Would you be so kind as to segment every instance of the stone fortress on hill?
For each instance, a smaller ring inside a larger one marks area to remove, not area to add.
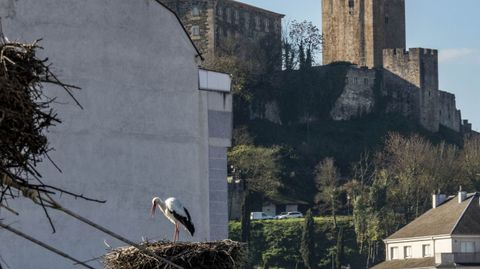
[[[334,119],[343,120],[356,116],[357,111],[371,112],[375,104],[372,79],[380,79],[382,95],[388,100],[386,107],[387,112],[399,112],[406,116],[414,119],[429,131],[437,132],[441,125],[457,132],[472,130],[470,125],[466,120],[462,126],[461,113],[456,107],[455,94],[439,90],[438,63],[438,51],[433,49],[418,48],[406,49],[405,0],[322,0],[323,29],[323,61],[325,65],[336,62],[349,62],[355,64],[358,68],[352,68],[347,75],[348,79],[343,94],[338,100],[331,114]]]
[[[339,62],[348,62],[353,64],[347,72],[341,96],[336,101],[329,115],[334,120],[347,120],[371,113],[375,108],[380,106],[377,92],[381,91],[384,112],[396,112],[414,120],[430,132],[438,132],[442,126],[457,132],[471,133],[471,125],[466,119],[462,125],[461,113],[456,106],[455,95],[439,89],[438,64],[438,50],[419,48],[406,49],[406,31],[405,0],[322,0],[323,38],[323,65],[317,69],[329,69],[330,65]],[[257,42],[260,38],[267,36],[280,44],[282,31],[281,24],[284,15],[231,0],[160,0],[177,13],[198,48],[207,55],[216,53],[223,41],[229,39],[239,43]],[[269,104],[261,114],[264,118],[279,123],[278,108],[275,104]]]

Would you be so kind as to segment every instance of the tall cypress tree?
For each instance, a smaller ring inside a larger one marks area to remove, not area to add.
[[[302,234],[301,243],[301,247],[300,251],[305,266],[309,269],[315,268],[315,253],[314,249],[315,245],[314,238],[315,232],[314,221],[311,210],[308,210],[305,217]]]
[[[336,254],[336,263],[335,261],[336,266],[334,266],[338,269],[340,269],[343,260],[344,252],[343,232],[343,227],[340,227],[338,233],[337,237]]]
[[[307,69],[312,67],[313,65],[313,61],[311,49],[310,48],[308,49],[307,50],[305,62],[305,66]]]
[[[306,57],[304,49],[303,41],[301,41],[298,49],[299,51],[299,69],[304,71],[306,62]]]

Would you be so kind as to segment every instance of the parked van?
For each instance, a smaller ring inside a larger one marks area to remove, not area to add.
[[[265,220],[272,219],[275,217],[267,215],[263,212],[251,212],[250,217],[251,220]]]

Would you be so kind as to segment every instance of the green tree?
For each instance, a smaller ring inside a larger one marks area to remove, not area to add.
[[[465,185],[470,186],[476,190],[480,190],[480,136],[473,136],[465,139],[463,150],[460,155],[459,160],[459,165],[462,170],[462,175],[467,181]]]
[[[250,226],[250,217],[252,198],[254,192],[265,197],[275,197],[279,192],[282,186],[281,175],[283,168],[281,161],[281,147],[273,147],[269,148],[261,147],[257,147],[250,145],[238,145],[231,150],[228,154],[229,164],[235,168],[235,177],[239,178],[243,182],[244,190],[244,195],[242,205],[242,214],[241,218],[242,226],[242,241],[249,242]]]
[[[245,122],[249,117],[249,104],[251,103],[253,96],[253,91],[247,86],[251,83],[252,77],[252,63],[247,61],[242,60],[233,54],[224,53],[219,55],[209,55],[203,63],[201,67],[211,70],[231,74],[232,78],[233,107],[236,122]]]
[[[293,21],[287,26],[286,32],[283,36],[284,65],[286,70],[290,70],[298,68],[302,69],[305,67],[312,66],[315,62],[315,56],[320,52],[322,41],[322,36],[319,29],[311,22],[305,21],[301,22]]]
[[[315,225],[311,209],[309,209],[305,216],[302,233],[301,244],[300,252],[305,266],[309,269],[315,268],[315,243],[314,239],[315,235]]]
[[[338,173],[333,158],[327,158],[322,161],[318,163],[315,169],[315,184],[318,192],[315,197],[315,201],[317,205],[320,209],[323,203],[329,206],[328,207],[333,218],[334,224],[335,229],[337,224],[336,218],[336,214],[338,203],[339,198],[338,179]]]

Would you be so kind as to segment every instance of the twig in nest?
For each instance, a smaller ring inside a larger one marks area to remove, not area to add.
[[[47,59],[39,59],[35,53],[42,48],[38,45],[39,39],[31,44],[4,41],[0,43],[0,194],[0,204],[4,204],[5,199],[13,199],[21,197],[29,198],[43,208],[53,230],[55,231],[45,204],[46,195],[58,193],[69,195],[73,197],[95,202],[105,202],[99,200],[88,198],[82,194],[78,194],[59,188],[44,184],[38,179],[42,176],[36,169],[36,165],[44,159],[49,159],[57,169],[61,171],[48,154],[51,149],[48,143],[46,133],[49,128],[61,122],[54,110],[50,106],[56,99],[45,96],[43,88],[46,83],[61,87],[74,101],[81,109],[82,107],[72,92],[80,88],[61,81],[51,70]],[[39,180],[40,184],[31,183],[35,179]]]
[[[170,260],[186,268],[211,269],[233,269],[241,267],[245,261],[246,255],[246,246],[245,244],[229,240],[214,242],[186,243],[159,242],[143,243],[142,245],[157,254],[170,258]],[[169,266],[160,262],[145,256],[132,247],[123,247],[114,250],[107,254],[104,259],[105,269],[125,268],[121,265],[129,264],[129,269],[139,269],[170,268]]]

